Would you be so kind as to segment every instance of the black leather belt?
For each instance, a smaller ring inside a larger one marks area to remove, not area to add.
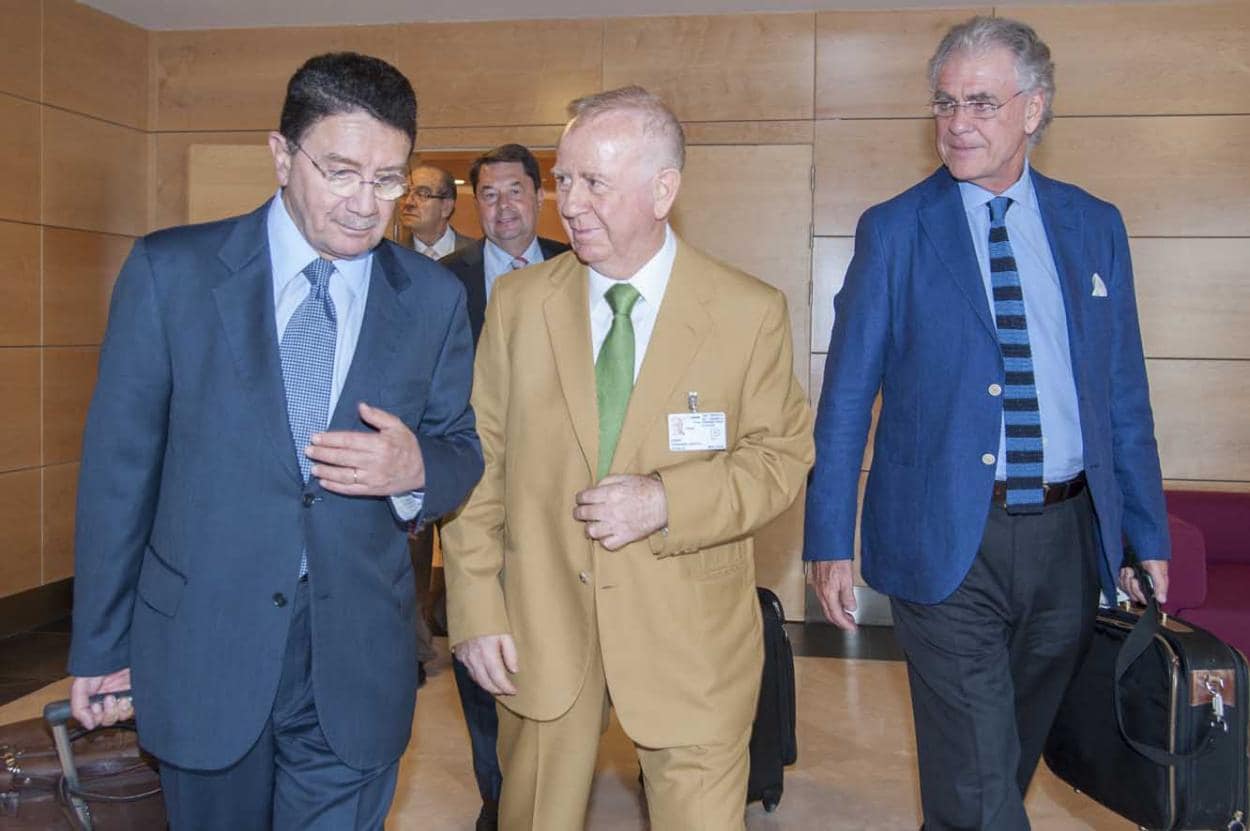
[[[1071,479],[1063,482],[1053,483],[1047,483],[1043,485],[1043,504],[1047,506],[1068,500],[1081,494],[1086,489],[1086,478],[1083,471]],[[992,504],[1001,507],[1006,507],[1006,482],[996,480],[993,487],[992,498]]]

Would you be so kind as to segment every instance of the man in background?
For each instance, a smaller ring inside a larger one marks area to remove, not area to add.
[[[88,696],[131,688],[140,741],[157,758],[171,829],[381,830],[395,790],[398,761],[409,740],[417,682],[414,582],[406,543],[408,522],[428,523],[458,506],[479,477],[482,460],[469,404],[472,346],[461,285],[428,259],[382,238],[401,196],[416,128],[416,98],[405,76],[382,60],[350,52],[312,57],[290,79],[278,129],[268,136],[279,190],[253,213],[212,223],[161,230],[137,241],[116,283],[86,428],[78,494],[74,626],[69,665],[73,714],[87,729],[126,714],[111,695],[93,705]]]
[[[413,249],[433,260],[438,260],[472,243],[474,238],[458,233],[449,223],[456,207],[457,191],[454,177],[447,170],[428,164],[418,164],[409,173],[409,191],[400,206],[399,221],[410,235]]]
[[[553,171],[560,216],[576,251],[500,279],[492,293],[475,363],[474,398],[488,471],[464,508],[444,528],[450,636],[456,657],[483,688],[499,697],[499,755],[503,771],[501,828],[580,831],[584,826],[599,741],[612,706],[636,748],[643,774],[650,824],[655,831],[730,831],[744,828],[749,742],[763,663],[762,625],[755,585],[752,535],[797,498],[812,459],[809,410],[792,368],[792,341],[784,294],[712,259],[680,241],[667,222],[680,186],[685,147],[681,124],[662,101],[639,87],[628,87],[573,101]]]
[[[861,524],[863,575],[870,585],[891,597],[895,633],[908,661],[925,829],[1028,829],[1023,800],[1066,687],[1090,635],[1101,587],[1113,597],[1115,574],[1138,601],[1142,592],[1123,564],[1126,538],[1137,551],[1161,601],[1166,598],[1169,539],[1125,227],[1116,207],[1032,169],[1027,156],[1051,119],[1055,72],[1047,45],[1025,23],[978,16],[949,30],[928,65],[937,149],[944,165],[924,181],[863,215],[836,311],[816,426],[817,459],[807,497],[804,557],[828,619],[844,629],[855,629],[852,572],[857,487],[874,398],[882,400]]]
[[[544,199],[539,164],[531,152],[520,144],[505,144],[481,155],[471,164],[469,176],[478,210],[484,237],[440,261],[460,278],[466,289],[470,320],[475,342],[480,337],[486,304],[496,281],[504,274],[551,258],[568,250],[569,246],[554,240],[538,237],[536,231],[539,214]]]

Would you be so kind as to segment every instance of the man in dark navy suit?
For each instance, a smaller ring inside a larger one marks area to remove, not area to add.
[[[484,153],[472,162],[469,173],[484,236],[439,261],[457,275],[464,284],[474,343],[480,338],[487,301],[496,281],[512,271],[547,260],[570,249],[567,244],[537,236],[536,228],[543,197],[540,167],[530,150],[518,144],[506,144]],[[483,802],[475,831],[493,831],[497,826],[497,811],[502,779],[496,752],[498,721],[494,697],[477,684],[460,661],[453,661],[456,681],[471,740],[475,775]]]
[[[141,743],[157,757],[172,829],[381,829],[394,793],[398,761],[409,739],[417,681],[414,581],[406,544],[408,522],[424,524],[457,507],[480,476],[482,460],[470,407],[472,342],[461,285],[424,256],[382,240],[397,200],[404,195],[417,106],[409,81],[378,58],[340,52],[310,59],[290,80],[278,130],[268,137],[280,189],[272,200],[246,216],[154,233],[137,242],[117,282],[86,429],[78,496],[74,630],[70,661],[74,715],[88,727],[126,715],[112,696],[93,706],[87,696],[131,687]]]
[[[907,658],[917,740],[924,819],[926,829],[1028,829],[1023,799],[1060,700],[1092,628],[1100,587],[1114,594],[1114,575],[1139,600],[1141,588],[1121,569],[1126,538],[1142,558],[1160,599],[1166,597],[1169,540],[1125,228],[1116,207],[1029,168],[1028,153],[1051,118],[1054,82],[1049,50],[1030,27],[1008,19],[977,17],[949,31],[929,64],[937,147],[944,166],[918,185],[863,214],[857,229],[854,256],[840,291],[816,425],[817,458],[808,494],[804,557],[828,618],[853,630],[852,558],[858,477],[875,396],[882,400],[862,518],[863,575],[869,584],[891,597],[897,637]]]

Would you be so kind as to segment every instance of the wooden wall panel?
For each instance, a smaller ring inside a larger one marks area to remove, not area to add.
[[[4,222],[0,222],[0,346],[29,346],[39,344],[41,336],[39,310],[40,304],[40,228],[36,226]]]
[[[672,218],[673,228],[691,244],[782,289],[787,298],[793,330],[798,378],[803,382],[802,357],[808,352],[810,319],[808,307],[810,275],[809,214],[811,150],[804,146],[705,146],[689,148],[682,186]]]
[[[162,133],[155,136],[154,160],[155,194],[153,198],[152,229],[188,223],[188,184],[190,149],[194,145],[226,144],[231,145],[266,145],[268,131],[238,131],[234,132],[210,132]]]
[[[73,576],[74,539],[76,492],[79,464],[54,465],[43,468],[43,506],[42,581],[47,583]]]
[[[411,25],[395,27],[397,66],[412,80],[420,101],[418,123],[426,127],[564,124],[566,106],[571,99],[600,90],[603,49],[602,23],[588,20],[535,20],[525,21]]]
[[[148,33],[143,29],[72,0],[44,0],[44,101],[55,106],[140,129],[148,128]]]
[[[1140,238],[1131,240],[1139,314],[1146,354],[1151,357],[1228,358],[1250,359],[1250,239],[1211,239]]]
[[[0,29],[0,91],[37,101],[41,93],[42,47],[41,28],[42,9],[40,3],[29,0],[0,0],[0,17],[5,23]]]
[[[0,191],[0,219],[37,223],[40,218],[40,197],[41,109],[40,105],[0,93],[0,146],[5,149],[0,155],[0,180],[8,183]]]
[[[1075,183],[1097,196],[1117,204],[1123,214],[1129,233],[1136,236],[1250,236],[1250,211],[1247,199],[1250,189],[1250,115],[1220,116],[1097,118],[1058,118],[1033,155],[1039,171]]]
[[[854,250],[854,239],[850,237],[818,237],[814,240],[813,259],[813,272],[811,352],[827,352],[834,319],[834,300],[841,287]]]
[[[112,287],[123,263],[133,244],[133,238],[49,227],[45,232],[43,310],[45,344],[56,346],[99,345],[103,339]]]
[[[41,472],[39,468],[0,474],[0,526],[5,529],[3,554],[0,558],[0,595],[14,594],[41,585]]]
[[[808,119],[812,117],[815,61],[815,16],[809,13],[625,18],[604,21],[603,87],[608,89],[636,82],[663,97],[683,121]]]
[[[193,223],[211,221],[239,214],[254,209],[275,193],[277,186],[273,157],[267,146],[194,145],[189,150],[188,195],[188,220]]]
[[[867,208],[904,190],[930,174],[940,163],[933,146],[933,127],[929,118],[906,120],[817,121],[814,150],[815,170],[814,224],[816,236],[853,236],[858,218]]]
[[[695,122],[682,124],[688,145],[711,144],[761,144],[770,145],[793,144],[811,145],[814,133],[813,121],[805,120],[787,121],[741,121],[719,122]]]
[[[1163,474],[1166,478],[1250,481],[1250,434],[1247,430],[1246,412],[1250,412],[1250,361],[1148,360],[1147,365]]]
[[[0,348],[0,389],[4,390],[4,406],[0,410],[0,471],[38,466],[41,461],[40,423],[41,377],[40,371],[41,350],[34,348]]]
[[[43,224],[118,234],[139,235],[147,229],[148,141],[144,132],[55,109],[45,108],[43,112],[45,139],[43,166]]]
[[[43,421],[44,463],[49,465],[75,461],[80,459],[83,429],[90,399],[95,385],[99,348],[74,348],[50,347],[43,350]]]
[[[1051,47],[1057,76],[1056,110],[1063,115],[1250,113],[1250,10],[1244,0],[1211,3],[1093,4],[1023,8],[1002,8],[999,12],[1032,24]]]
[[[397,27],[341,26],[337,27],[296,27],[193,31],[152,32],[156,91],[155,128],[160,131],[197,130],[276,130],[288,80],[305,60],[320,53],[348,50],[366,53],[394,62]]]
[[[562,132],[564,120],[547,125],[492,126],[480,127],[430,127],[423,125],[419,116],[416,151],[477,149],[486,150],[505,143],[519,143],[533,150],[541,148],[555,148]]]
[[[889,12],[823,12],[816,16],[816,118],[915,117],[927,115],[926,104],[930,97],[926,75],[928,60],[948,28],[978,13],[989,14],[993,9],[983,7],[929,11]]]

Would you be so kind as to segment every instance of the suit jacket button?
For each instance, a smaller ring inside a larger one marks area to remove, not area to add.
[[[316,497],[311,493],[305,493],[302,499],[302,503],[304,507],[311,507],[316,500]]]
[[[287,599],[283,593],[278,592],[273,595],[272,599],[275,606],[280,608],[285,606],[287,603]]]
[[[990,453],[986,453],[982,455],[981,460],[985,465],[992,465],[996,463],[996,458],[994,454]]]
[[[578,574],[578,579],[584,584],[590,584],[590,576],[587,572],[583,571]]]
[[[988,392],[990,396],[997,397],[1001,395],[1002,391],[1002,387],[996,383],[991,383],[988,388]]]

